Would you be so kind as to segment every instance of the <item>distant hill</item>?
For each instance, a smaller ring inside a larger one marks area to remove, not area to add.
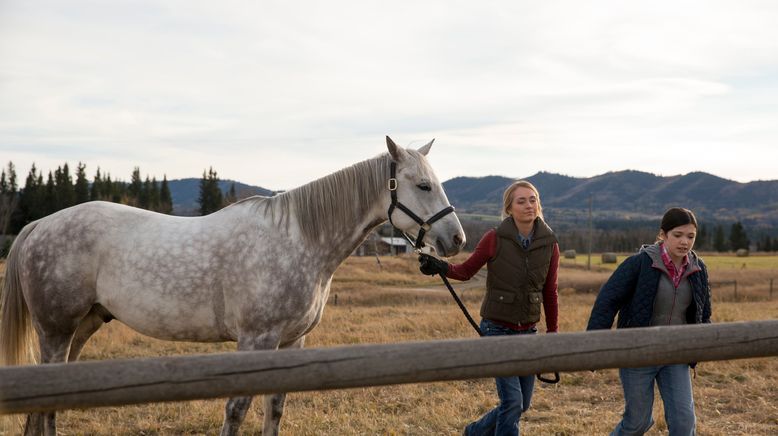
[[[611,172],[588,178],[577,178],[542,171],[526,178],[538,187],[541,193],[542,203],[550,221],[554,218],[561,221],[579,221],[588,214],[589,197],[592,197],[594,216],[600,220],[656,220],[668,207],[679,206],[691,208],[702,218],[714,221],[729,221],[740,220],[751,225],[778,226],[778,180],[741,183],[725,179],[703,172],[694,172],[683,175],[661,176],[639,171],[627,170],[616,172]],[[481,177],[458,177],[442,183],[448,197],[459,213],[498,215],[503,191],[514,179],[498,176]]]
[[[169,186],[173,202],[173,213],[176,215],[199,215],[199,205],[198,201],[200,190],[200,178],[187,178],[167,181]],[[219,180],[219,186],[223,194],[227,194],[232,183],[235,183],[236,194],[238,198],[243,198],[255,195],[270,196],[274,195],[274,191],[269,190],[261,187],[249,185],[235,181],[229,180]]]
[[[587,178],[578,178],[547,172],[540,172],[526,178],[539,188],[546,218],[558,228],[568,225],[582,225],[588,218],[589,197],[592,198],[595,220],[601,222],[650,222],[653,226],[668,207],[679,206],[691,208],[702,219],[709,222],[733,222],[740,219],[747,226],[778,227],[778,180],[740,183],[703,172],[692,172],[684,175],[660,176],[640,171],[627,170],[607,173]],[[503,191],[514,179],[502,176],[458,177],[443,182],[448,198],[460,214],[499,215]],[[180,215],[196,215],[199,207],[198,200],[200,178],[169,180],[174,206],[174,213]],[[272,196],[276,192],[266,188],[235,182],[238,198],[254,195]],[[222,180],[219,185],[225,194],[233,180]]]

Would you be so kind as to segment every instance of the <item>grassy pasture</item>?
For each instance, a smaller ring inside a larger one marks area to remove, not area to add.
[[[307,347],[473,337],[474,333],[438,279],[419,275],[414,256],[382,258],[380,270],[374,258],[351,258],[337,271],[322,322],[308,337]],[[459,435],[463,426],[496,404],[496,395],[492,379],[289,394],[282,424],[282,433],[296,435]],[[694,389],[699,435],[773,435],[778,429],[778,361],[776,357],[699,364]],[[623,407],[617,370],[565,373],[559,385],[537,384],[531,409],[521,420],[524,434],[553,435],[607,434],[618,421]],[[60,434],[67,435],[209,435],[219,433],[224,405],[223,399],[68,411],[58,414]],[[768,301],[764,281],[778,273],[778,257],[737,258],[702,254],[711,268],[712,281],[739,280],[738,299],[731,298],[725,289],[714,289],[714,322],[778,319],[778,294]],[[103,327],[87,345],[81,359],[103,359],[230,351],[235,344],[202,344],[160,341],[141,336],[115,321]],[[595,264],[591,271],[585,269],[585,257],[579,256],[576,264],[564,260],[560,276],[560,331],[583,331],[597,290],[613,269]],[[453,283],[476,318],[484,282]],[[244,425],[244,435],[261,434],[262,409],[261,400],[256,398]],[[660,403],[657,399],[654,412],[656,423],[648,435],[667,434]],[[17,434],[8,426],[3,434]]]
[[[738,257],[732,254],[727,253],[703,252],[696,252],[711,270],[728,270],[733,269],[756,270],[771,270],[778,271],[778,256],[758,253],[745,257]],[[591,265],[612,271],[627,257],[634,253],[617,253],[617,263],[602,263],[602,258],[601,253],[593,253],[591,257]],[[562,255],[561,263],[565,265],[575,265],[583,267],[587,265],[587,253],[578,253],[576,259],[564,259]]]
[[[731,254],[724,254],[703,252],[698,254],[708,266],[714,301],[757,301],[770,298],[770,284],[773,280],[773,298],[778,300],[778,256],[761,254],[752,255],[748,257],[738,257]],[[579,254],[576,259],[559,259],[564,270],[559,276],[560,288],[571,286],[579,291],[596,292],[612,271],[632,253],[617,253],[617,263],[602,263],[600,253],[591,255],[591,270],[587,270],[587,256]],[[733,281],[737,281],[737,291],[735,292]]]

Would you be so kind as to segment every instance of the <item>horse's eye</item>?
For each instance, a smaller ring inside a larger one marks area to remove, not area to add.
[[[418,188],[424,191],[431,191],[431,187],[429,183],[425,182],[422,182],[417,185]]]

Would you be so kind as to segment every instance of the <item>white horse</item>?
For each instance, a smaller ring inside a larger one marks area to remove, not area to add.
[[[433,141],[416,151],[399,147],[387,136],[387,152],[275,197],[251,197],[204,217],[174,217],[107,202],[92,202],[65,209],[25,226],[15,242],[9,256],[1,303],[0,364],[17,365],[28,361],[35,330],[38,337],[41,363],[75,361],[88,338],[113,318],[144,334],[158,339],[205,342],[237,341],[238,350],[260,350],[303,347],[305,335],[319,324],[335,270],[376,226],[390,219],[399,230],[421,236],[443,256],[455,255],[465,243],[463,230],[441,186],[425,158]],[[236,435],[252,400],[251,396],[228,399],[221,435]],[[265,397],[263,435],[277,435],[283,409],[285,393]],[[28,414],[24,434],[56,435],[55,412]],[[413,219],[414,214],[435,219]]]

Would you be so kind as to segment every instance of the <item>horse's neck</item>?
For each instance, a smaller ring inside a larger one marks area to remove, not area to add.
[[[334,272],[337,268],[347,257],[351,255],[372,231],[379,225],[386,222],[386,215],[380,203],[380,198],[377,198],[374,205],[369,212],[359,219],[349,222],[341,223],[339,231],[329,232],[321,237],[316,243],[316,247],[321,253],[325,253],[323,258],[326,271]]]
[[[321,254],[325,271],[336,269],[339,264],[349,256],[376,226],[386,221],[387,191],[383,189],[383,180],[388,178],[388,161],[380,157],[375,160],[366,161],[289,192],[289,199],[273,199],[286,206],[280,206],[278,211],[285,211],[289,220],[288,230],[299,235],[301,241],[307,249]],[[387,174],[382,174],[375,169],[387,166]],[[366,181],[361,185],[352,182],[355,178]]]

